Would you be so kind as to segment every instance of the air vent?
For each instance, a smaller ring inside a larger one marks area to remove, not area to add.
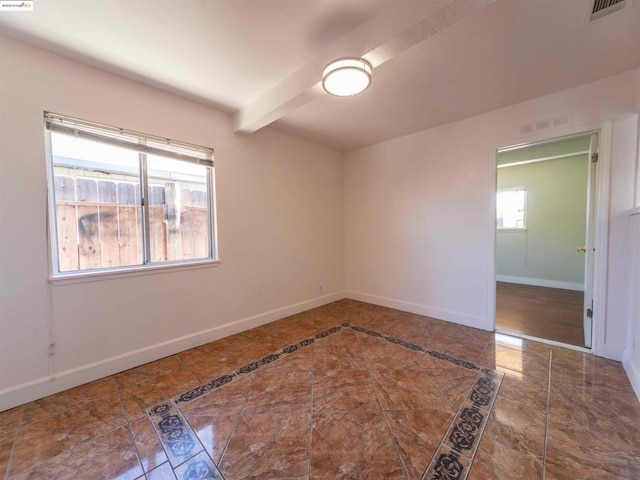
[[[592,12],[590,18],[592,21],[603,16],[618,10],[624,7],[626,3],[626,0],[594,0]]]

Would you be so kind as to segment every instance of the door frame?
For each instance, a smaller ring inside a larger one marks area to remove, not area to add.
[[[583,329],[584,333],[585,347],[590,349],[593,345],[593,311],[590,319],[587,314],[588,310],[593,308],[594,303],[595,257],[595,247],[597,196],[598,175],[599,147],[599,132],[590,134],[590,139],[588,163],[587,202],[586,221],[585,244],[586,249],[585,254],[585,275],[583,309]],[[596,163],[593,162],[594,155],[596,159]]]
[[[490,193],[488,218],[490,219],[488,231],[489,236],[488,269],[489,273],[488,304],[488,315],[495,333],[496,325],[496,222],[497,158],[498,150],[516,146],[524,146],[555,141],[565,138],[598,133],[599,145],[598,144],[599,158],[596,164],[597,172],[595,219],[593,281],[593,298],[594,304],[592,330],[592,349],[563,345],[568,347],[602,356],[604,352],[604,335],[605,331],[608,254],[609,198],[611,155],[612,120],[601,122],[534,135],[527,136],[510,141],[501,142],[492,146],[489,155],[490,159],[489,168]],[[558,345],[558,342],[548,341],[546,343]]]

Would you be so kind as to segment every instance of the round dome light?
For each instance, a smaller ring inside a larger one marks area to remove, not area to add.
[[[372,77],[372,67],[370,63],[361,58],[349,58],[340,58],[332,62],[323,70],[322,81],[323,88],[330,94],[337,96],[352,96],[360,93],[366,89],[370,85]]]

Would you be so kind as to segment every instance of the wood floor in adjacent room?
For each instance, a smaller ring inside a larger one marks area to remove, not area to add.
[[[502,332],[517,335],[524,335],[556,341],[581,347],[585,346],[582,315],[584,292],[518,284],[501,282],[497,282],[496,321],[496,329]]]

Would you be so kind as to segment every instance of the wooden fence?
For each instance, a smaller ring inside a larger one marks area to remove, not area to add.
[[[55,176],[55,185],[59,262],[59,271],[69,271],[143,264],[143,233],[139,189],[139,185],[131,182]],[[149,240],[152,262],[171,260],[206,258],[209,253],[207,206],[206,192],[194,189],[181,188],[179,183],[167,182],[161,185],[150,185],[149,214],[150,236]]]

